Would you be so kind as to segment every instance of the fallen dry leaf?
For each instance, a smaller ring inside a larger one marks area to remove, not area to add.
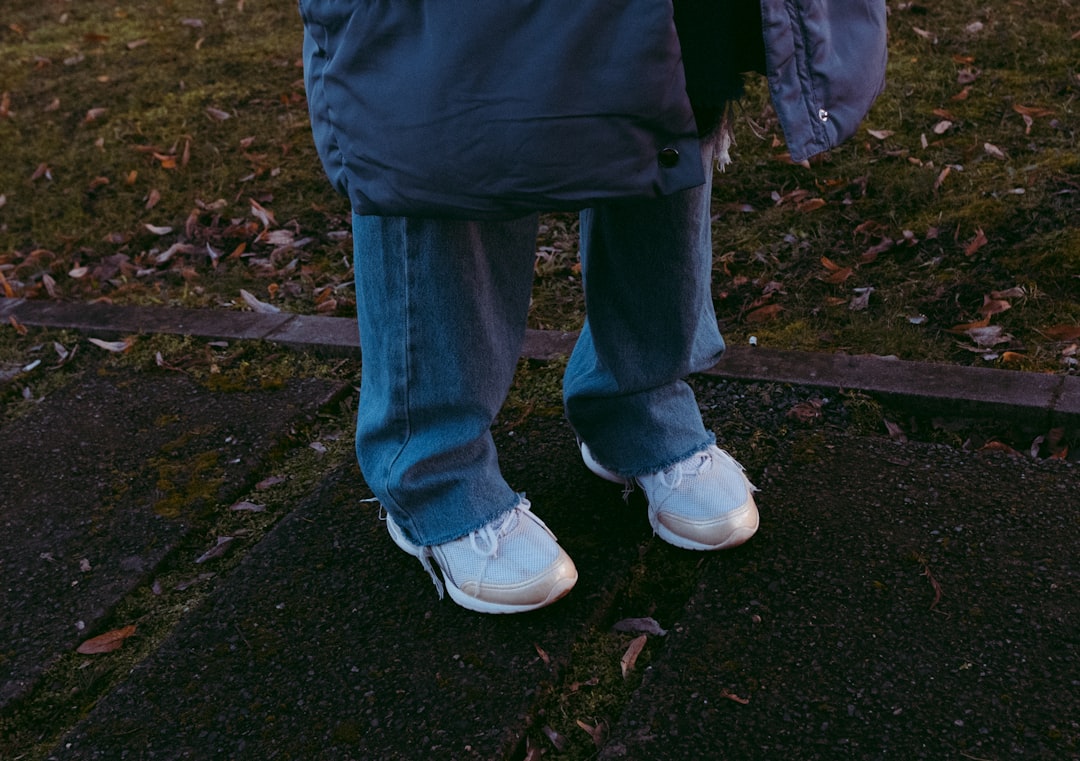
[[[1080,338],[1080,325],[1067,325],[1063,324],[1050,327],[1042,330],[1041,333],[1052,340],[1059,341],[1071,341]]]
[[[230,510],[241,512],[263,512],[267,509],[265,505],[253,503],[249,501],[241,501],[231,506]]]
[[[933,188],[935,191],[939,189],[951,172],[951,167],[947,166],[941,170],[933,185]]]
[[[887,419],[882,419],[890,439],[903,443],[907,441],[906,435],[901,427],[897,424],[892,422]]]
[[[118,353],[126,351],[133,344],[133,339],[126,339],[122,341],[107,341],[91,337],[86,339],[91,343],[101,348],[111,352]]]
[[[287,479],[281,476],[271,476],[257,483],[255,487],[258,490],[265,490],[279,484],[284,483]]]
[[[797,203],[796,207],[799,212],[806,213],[811,212],[824,207],[828,204],[823,198],[811,198],[804,201]]]
[[[993,298],[989,295],[985,295],[983,304],[978,310],[979,313],[986,317],[1004,312],[1011,308],[1011,304],[1007,300]]]
[[[719,697],[728,699],[740,704],[745,705],[749,703],[749,699],[737,695],[730,692],[725,688],[719,692]]]
[[[575,723],[588,734],[597,748],[603,747],[607,735],[606,726],[603,721],[598,722],[594,727],[579,719]]]
[[[544,725],[541,730],[559,753],[566,750],[568,743],[567,738],[548,725]]]
[[[978,449],[979,452],[994,451],[1003,452],[1011,456],[1021,457],[1023,456],[1019,451],[1004,443],[996,440],[991,440]]]
[[[85,641],[76,649],[79,654],[100,654],[112,652],[121,647],[126,639],[135,634],[136,626],[130,625],[120,629],[114,630]]]
[[[854,288],[856,296],[852,298],[849,304],[849,309],[853,311],[861,311],[868,308],[871,294],[876,290],[871,286],[860,288]]]
[[[984,232],[981,228],[977,228],[975,237],[965,245],[964,254],[969,257],[973,255],[981,248],[989,242]]]
[[[260,220],[264,227],[278,226],[273,213],[265,208],[255,200],[249,198],[251,213]]]
[[[194,562],[200,564],[222,557],[229,549],[235,537],[230,536],[222,536],[217,538],[215,545],[197,558]]]
[[[810,423],[815,421],[822,416],[821,409],[824,402],[820,399],[816,398],[804,402],[800,402],[792,406],[786,414],[786,417],[792,418],[804,423]]]
[[[988,349],[1000,343],[1007,343],[1012,340],[1012,336],[1004,332],[1003,327],[996,325],[987,325],[987,326],[972,328],[968,330],[964,331],[975,343],[979,348]]]
[[[637,660],[647,641],[647,635],[643,634],[633,639],[620,660],[620,666],[624,680],[633,670]]]
[[[279,313],[281,309],[268,303],[261,301],[249,292],[241,288],[240,294],[244,302],[255,311],[261,313]]]
[[[755,323],[764,322],[774,318],[784,309],[780,304],[770,304],[756,309],[746,314],[744,319],[748,322]]]

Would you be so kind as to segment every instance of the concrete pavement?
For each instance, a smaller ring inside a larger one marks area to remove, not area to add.
[[[865,390],[914,405],[1020,418],[1032,425],[1076,425],[1076,377],[1010,379],[887,360],[809,357],[743,350],[694,382],[704,414],[761,487],[762,528],[746,546],[703,556],[671,549],[651,537],[641,498],[592,477],[577,460],[571,432],[551,404],[500,422],[496,430],[505,473],[527,495],[578,564],[582,580],[570,596],[548,609],[519,617],[477,616],[439,599],[419,564],[393,547],[357,468],[346,456],[315,465],[308,480],[274,481],[294,453],[311,458],[307,431],[317,417],[342,418],[335,405],[353,392],[347,385],[298,378],[272,388],[213,390],[173,373],[132,371],[118,376],[92,371],[0,429],[0,591],[0,759],[467,759],[1080,758],[1080,566],[1080,493],[1075,464],[852,434],[841,400],[826,399],[822,419],[800,424],[788,412],[860,377],[869,385],[869,361],[892,386]],[[268,332],[263,316],[224,312],[194,317],[113,310],[80,311],[79,329],[102,338],[172,325],[215,338],[255,337],[333,354],[353,351],[345,324],[285,318]],[[137,622],[138,628],[113,654],[81,655],[80,642]],[[64,315],[0,300],[0,318],[59,327]],[[247,535],[233,508],[261,501],[280,512]],[[529,349],[536,356],[558,355],[573,337],[532,334]],[[625,678],[620,667],[643,619],[656,622]],[[213,555],[223,526],[233,527],[220,555]]]

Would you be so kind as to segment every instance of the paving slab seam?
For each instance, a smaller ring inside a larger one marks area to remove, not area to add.
[[[731,380],[777,382],[865,392],[947,414],[1004,416],[1048,426],[1076,426],[1080,421],[1080,377],[910,361],[875,356],[835,354],[737,346],[728,348],[721,362],[704,374]],[[119,306],[108,304],[61,303],[0,298],[0,317],[8,317],[28,326],[75,330],[100,337],[160,333],[221,340],[266,340],[292,348],[332,356],[359,356],[359,337],[354,319],[281,313],[270,314],[227,310]],[[546,360],[570,354],[578,333],[529,329],[526,333],[522,358]]]

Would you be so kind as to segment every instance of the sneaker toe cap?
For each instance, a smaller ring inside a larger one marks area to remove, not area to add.
[[[751,496],[741,508],[710,518],[689,518],[674,512],[659,510],[653,517],[653,528],[660,537],[671,544],[685,549],[702,550],[724,549],[740,545],[753,536],[759,526],[759,513]]]
[[[459,586],[449,586],[451,596],[464,607],[482,612],[497,613],[521,612],[536,609],[551,604],[570,592],[578,580],[578,572],[571,558],[561,548],[555,560],[542,571],[517,583],[494,582],[482,580],[472,580],[464,582]]]

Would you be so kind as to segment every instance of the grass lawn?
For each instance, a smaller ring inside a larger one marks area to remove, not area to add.
[[[729,340],[779,348],[866,353],[1047,372],[1076,372],[1080,337],[1080,162],[1076,132],[1080,9],[1064,0],[958,0],[949,4],[890,3],[891,51],[888,87],[854,140],[805,167],[790,165],[760,77],[738,109],[736,161],[716,182],[714,295],[720,321]],[[328,185],[313,149],[300,69],[301,25],[293,4],[235,0],[136,4],[99,0],[12,0],[0,15],[0,292],[13,297],[247,309],[240,290],[290,311],[348,316],[353,308],[348,208]],[[532,327],[575,330],[584,316],[577,261],[576,216],[545,215],[538,247]]]

